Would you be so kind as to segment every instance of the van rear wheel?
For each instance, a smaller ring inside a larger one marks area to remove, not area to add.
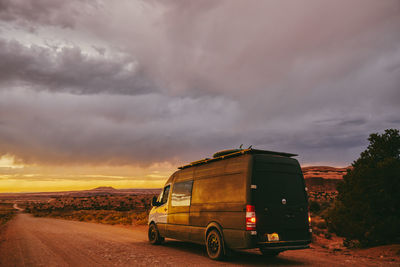
[[[219,260],[223,259],[225,255],[224,252],[224,243],[222,238],[220,234],[216,229],[212,229],[208,234],[206,240],[206,247],[208,255],[211,259],[215,260]]]
[[[156,225],[152,223],[153,224],[150,224],[148,231],[148,238],[150,243],[154,245],[158,245],[162,243],[164,240],[163,236],[162,238],[161,236]]]
[[[272,250],[264,248],[259,248],[259,249],[263,256],[268,257],[276,257],[281,251]]]

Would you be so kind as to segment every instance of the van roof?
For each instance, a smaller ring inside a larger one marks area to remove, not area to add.
[[[228,158],[235,157],[246,154],[265,154],[278,156],[289,157],[297,156],[297,154],[288,153],[264,150],[254,149],[251,148],[247,149],[241,149],[228,154],[225,154],[217,157],[211,158],[207,158],[200,160],[192,162],[189,164],[177,168],[179,169],[183,169],[212,162],[222,160]]]

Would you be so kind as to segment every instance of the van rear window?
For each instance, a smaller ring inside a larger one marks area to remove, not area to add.
[[[179,182],[174,184],[173,187],[171,199],[171,205],[174,206],[190,206],[191,201],[191,197],[193,181],[191,180],[192,181]]]

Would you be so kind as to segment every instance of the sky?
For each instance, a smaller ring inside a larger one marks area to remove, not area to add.
[[[54,191],[92,188],[98,186],[113,186],[117,188],[159,188],[179,165],[210,156],[217,151],[241,146],[295,153],[301,165],[349,166],[365,148],[369,134],[400,126],[400,0],[320,0],[276,1],[206,0],[197,1],[145,0],[96,1],[80,0],[0,0],[0,192]]]

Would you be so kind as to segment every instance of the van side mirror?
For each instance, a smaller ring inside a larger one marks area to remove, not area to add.
[[[159,201],[158,203],[157,198],[155,195],[152,200],[152,204],[151,202],[152,206],[156,207],[159,206]]]

